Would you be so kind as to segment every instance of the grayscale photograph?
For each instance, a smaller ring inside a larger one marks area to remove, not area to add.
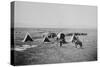
[[[97,59],[97,6],[82,5],[66,4],[51,3],[33,2],[15,1],[13,2],[11,2],[11,65],[17,66],[26,65],[31,65],[50,64],[63,63],[82,62],[93,61],[97,61],[98,57]]]

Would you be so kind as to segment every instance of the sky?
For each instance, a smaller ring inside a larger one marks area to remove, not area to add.
[[[37,28],[96,28],[97,26],[97,7],[95,6],[90,6],[76,5],[60,4],[44,3],[28,2],[22,2],[16,1],[15,4],[14,20],[14,22],[15,27],[22,27]]]

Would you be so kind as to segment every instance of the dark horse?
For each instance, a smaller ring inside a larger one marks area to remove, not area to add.
[[[65,35],[66,34],[62,33],[60,34],[60,38],[56,39],[59,40],[60,46],[61,48],[62,44],[66,43],[65,39]]]
[[[74,42],[76,49],[79,44],[80,48],[84,47],[83,46],[82,43],[79,39],[79,38],[74,35],[72,42],[73,44]]]

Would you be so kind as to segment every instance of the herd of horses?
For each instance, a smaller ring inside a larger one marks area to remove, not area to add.
[[[79,48],[83,48],[83,46],[82,42],[79,38],[79,35],[75,33],[72,33],[70,41],[67,41],[65,37],[66,37],[66,34],[65,34],[61,32],[62,33],[55,34],[57,33],[51,33],[47,36],[44,38],[49,38],[47,40],[50,38],[55,38],[56,40],[60,45],[61,48],[63,45],[64,44],[71,43],[75,44],[76,49],[78,45],[79,46],[81,47]],[[67,35],[68,35],[68,34],[67,33]],[[86,34],[85,33],[85,35],[86,35]]]

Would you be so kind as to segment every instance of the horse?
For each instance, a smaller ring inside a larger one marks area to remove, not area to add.
[[[77,37],[74,35],[72,42],[73,44],[74,42],[76,49],[79,44],[80,48],[84,47],[83,46],[82,43],[79,39],[79,37]]]
[[[82,48],[82,42],[78,40],[74,42],[75,44],[76,49],[79,44],[80,48]]]
[[[58,43],[59,41],[60,44],[60,48],[65,42],[66,44],[65,35],[65,34],[61,32],[59,33],[58,34],[56,39]]]

